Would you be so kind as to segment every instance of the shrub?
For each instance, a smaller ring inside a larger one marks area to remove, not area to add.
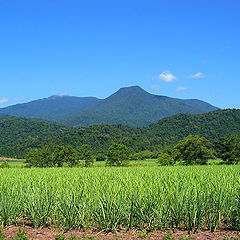
[[[98,153],[96,157],[96,161],[105,161],[106,160],[106,156],[104,154],[100,153]]]
[[[126,166],[128,163],[130,156],[130,152],[128,148],[125,145],[121,144],[113,143],[109,149],[107,157],[107,161],[106,165],[109,166]]]
[[[174,159],[167,153],[164,153],[160,154],[157,160],[157,164],[160,166],[162,166],[173,165],[174,163]]]
[[[187,165],[200,164],[200,165],[207,164],[207,160],[212,158],[216,158],[215,155],[216,154],[214,149],[212,143],[205,138],[197,135],[189,135],[189,136],[180,141],[179,142],[174,148],[173,151],[173,156],[176,161],[180,161],[183,165]]]

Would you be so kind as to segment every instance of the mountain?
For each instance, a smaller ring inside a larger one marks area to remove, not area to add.
[[[98,105],[101,101],[100,99],[93,97],[85,97],[63,96],[53,96],[41,99],[33,101],[26,103],[9,106],[4,108],[0,108],[0,115],[9,115],[22,117],[33,118],[40,118],[48,120],[60,121],[69,116],[73,114],[77,113],[94,106]]]
[[[150,124],[162,118],[180,113],[188,113],[197,114],[216,110],[217,108],[205,102],[195,99],[189,99],[187,100],[155,95],[149,93],[138,86],[134,86],[132,87],[128,87],[122,88],[112,95],[105,99],[98,105],[87,109],[83,111],[68,117],[63,120],[64,124],[75,127],[88,126],[95,124],[121,124],[138,127],[145,126]]]
[[[138,86],[128,87],[122,88],[115,93],[105,99],[100,99],[92,97],[55,96],[33,101],[27,103],[19,104],[3,108],[0,108],[0,114],[31,118],[39,118],[61,122],[69,126],[77,127],[88,126],[95,124],[122,124],[136,127],[146,126],[162,118],[180,113],[188,113],[197,114],[216,110],[217,108],[205,102],[195,99],[189,99],[187,100],[155,95],[149,93]]]

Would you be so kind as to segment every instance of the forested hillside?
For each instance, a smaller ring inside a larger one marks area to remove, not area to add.
[[[122,143],[129,147],[132,153],[147,150],[157,150],[174,145],[181,139],[191,134],[195,134],[203,136],[212,141],[222,137],[233,135],[240,135],[240,110],[231,109],[219,110],[207,113],[197,115],[185,114],[180,114],[170,117],[165,118],[147,127],[141,128],[137,128],[120,125],[96,125],[89,127],[83,127],[78,129],[70,128],[60,124],[43,120],[21,118],[5,116],[0,116],[0,155],[12,157],[24,157],[25,153],[31,148],[36,147],[41,147],[46,144],[51,142],[64,145],[70,145],[77,148],[84,144],[89,144],[95,154],[101,152],[106,153],[108,148],[113,142]]]
[[[71,129],[61,124],[53,122],[40,119],[30,119],[17,117],[7,116],[0,116],[0,156],[20,157],[24,157],[25,153],[27,152],[29,148],[34,147],[41,147],[48,142],[53,138],[59,136],[67,135],[67,134]]]

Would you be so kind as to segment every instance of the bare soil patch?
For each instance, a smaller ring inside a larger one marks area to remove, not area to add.
[[[117,233],[94,232],[90,230],[86,231],[75,230],[67,231],[62,229],[50,228],[43,228],[39,229],[28,227],[30,226],[25,226],[24,228],[29,239],[40,240],[55,240],[57,235],[64,234],[66,239],[72,235],[76,236],[77,238],[84,239],[88,239],[97,240],[101,239],[106,240],[127,240],[132,239],[138,240],[142,239],[153,240],[159,240],[164,239],[168,233],[172,238],[177,240],[185,238],[186,240],[190,236],[189,239],[194,240],[204,239],[205,240],[209,239],[214,240],[223,240],[227,239],[236,238],[236,237],[240,239],[240,232],[234,231],[217,231],[213,232],[207,231],[200,231],[196,233],[192,233],[188,234],[188,232],[184,231],[176,230],[175,232],[171,231],[155,231],[149,232],[143,231],[143,232],[135,230],[125,231],[121,231]],[[5,238],[15,237],[20,227],[13,226],[9,226],[4,229]]]

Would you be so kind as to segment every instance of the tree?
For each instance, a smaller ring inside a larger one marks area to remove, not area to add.
[[[92,151],[89,145],[85,144],[84,144],[79,148],[79,152],[80,160],[84,160],[84,166],[86,167],[90,167],[93,163],[93,156]]]
[[[113,143],[110,147],[107,156],[107,161],[106,165],[109,166],[126,166],[128,163],[130,156],[130,152],[128,148],[125,145],[121,144]]]
[[[220,151],[220,156],[225,163],[228,164],[237,164],[240,160],[240,138],[237,136],[230,136],[224,139],[222,147]]]
[[[68,166],[72,167],[78,163],[79,155],[78,153],[73,147],[69,146],[58,146],[55,148],[54,157],[54,162],[56,166],[56,163],[59,167],[63,165],[63,163],[67,163],[68,165]]]
[[[162,166],[173,165],[174,163],[174,159],[167,153],[161,153],[158,158],[157,160],[157,164],[160,166]]]
[[[173,157],[176,161],[180,161],[183,165],[187,165],[200,164],[200,165],[207,164],[207,160],[213,158],[215,158],[215,154],[216,154],[214,149],[212,143],[205,138],[197,135],[188,135],[190,136],[186,137],[182,140],[174,147],[173,152]]]
[[[105,161],[106,160],[106,156],[104,154],[100,153],[98,153],[96,157],[96,161]]]
[[[77,164],[78,158],[78,153],[73,147],[69,146],[64,146],[52,144],[48,145],[46,145],[41,149],[34,149],[29,152],[28,153],[25,158],[25,162],[31,167],[62,167],[64,162],[65,163],[66,163],[70,166]]]

